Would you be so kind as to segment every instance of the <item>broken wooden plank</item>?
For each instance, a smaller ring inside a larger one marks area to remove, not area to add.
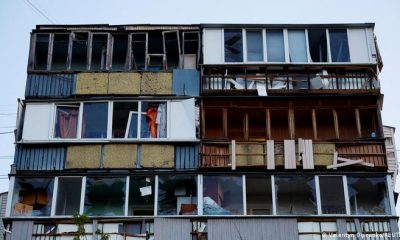
[[[363,162],[363,160],[356,160],[352,162],[345,162],[337,164],[327,166],[327,169],[337,169],[335,168],[351,165],[358,164]]]

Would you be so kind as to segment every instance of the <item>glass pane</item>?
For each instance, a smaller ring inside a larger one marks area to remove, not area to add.
[[[167,138],[167,103],[151,102],[142,102],[141,115],[141,138]]]
[[[158,215],[197,215],[197,176],[159,176],[158,203]]]
[[[341,176],[320,176],[319,181],[321,200],[321,206],[323,214],[345,214],[346,212],[344,193],[343,184],[343,180]]]
[[[54,137],[57,138],[76,138],[77,136],[78,114],[79,116],[79,105],[75,105],[77,106],[57,106],[56,111],[56,117],[55,124]]]
[[[113,138],[124,138],[128,126],[128,133],[128,138],[137,138],[137,122],[138,102],[114,102],[113,112],[112,135]],[[128,124],[128,119],[131,114],[131,123],[129,127]]]
[[[225,62],[243,62],[243,54],[242,35],[242,31],[241,29],[237,30],[231,30],[225,29],[224,32],[225,53]]]
[[[203,211],[204,215],[239,215],[243,214],[243,182],[241,176],[203,176]]]
[[[112,69],[115,70],[125,70],[127,57],[128,39],[128,35],[114,35],[113,42],[113,50],[112,65]]]
[[[247,34],[247,57],[248,61],[263,61],[263,50],[262,35],[262,31],[247,31],[246,36]]]
[[[285,56],[284,43],[283,30],[268,30],[266,32],[267,48],[267,52],[268,62],[285,62]]]
[[[350,62],[350,57],[349,50],[347,33],[346,29],[338,29],[332,30],[333,29],[329,30],[331,55],[332,62]]]
[[[128,215],[137,215],[135,216],[142,215],[140,216],[147,215],[154,215],[154,177],[130,177],[129,190],[129,202]]]
[[[92,53],[91,66],[91,70],[105,70],[107,61],[106,60],[107,52],[107,48],[108,36],[105,34],[95,34],[93,35],[92,46]]]
[[[56,208],[56,215],[71,215],[78,214],[80,209],[81,190],[82,182],[82,178],[78,177],[69,177],[67,178],[59,178],[58,183],[57,199]]]
[[[86,182],[86,186],[85,201],[84,210],[85,214],[92,216],[120,216],[124,215],[125,196],[126,182],[126,177],[121,177],[119,178],[87,178]]]
[[[88,33],[74,33],[74,36],[72,49],[71,70],[86,70],[87,64],[87,59],[88,39]]]
[[[67,34],[55,34],[54,37],[53,49],[52,56],[52,60],[51,69],[54,70],[65,70],[67,61],[68,51],[69,35]]]
[[[35,51],[34,68],[36,70],[46,70],[47,68],[48,49],[49,45],[49,35],[47,34],[37,34],[36,37]]]
[[[327,62],[327,46],[326,29],[308,29],[308,34],[309,48],[311,60],[313,62]]]
[[[49,216],[51,211],[51,206],[53,191],[53,179],[47,178],[38,179],[28,178],[16,178],[14,188],[13,198],[12,205],[12,216]]]
[[[358,215],[379,215],[390,214],[390,207],[386,185],[386,177],[347,177],[349,197],[350,202],[351,214]]]
[[[247,211],[247,215],[268,215],[272,214],[272,199],[271,180],[271,176],[252,176],[246,175],[246,189]]]
[[[288,32],[289,50],[289,54],[290,62],[308,62],[307,55],[307,48],[306,44],[305,31],[303,30],[289,30]]]
[[[107,138],[107,129],[108,107],[108,103],[85,103],[83,108],[82,131],[82,138]]]
[[[278,214],[287,215],[304,215],[317,214],[317,206],[315,194],[315,185],[314,176],[275,176],[275,184],[276,196],[277,212]]]

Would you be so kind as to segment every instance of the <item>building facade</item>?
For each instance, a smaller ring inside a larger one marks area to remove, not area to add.
[[[376,234],[386,239],[399,239],[392,180],[397,170],[396,161],[386,155],[385,140],[381,116],[382,100],[378,75],[383,67],[373,30],[374,24],[359,24],[263,25],[223,24],[171,25],[41,25],[32,31],[25,99],[20,101],[17,122],[15,159],[11,171],[5,223],[9,239],[145,239],[167,240],[200,239],[222,240],[227,239],[350,239]]]

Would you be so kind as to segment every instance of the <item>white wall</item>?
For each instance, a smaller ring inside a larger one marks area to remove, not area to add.
[[[203,32],[203,50],[204,64],[219,64],[224,62],[223,55],[223,29],[204,29]]]
[[[170,139],[196,139],[195,114],[195,105],[194,98],[180,101],[171,101],[170,110],[170,117],[169,115],[171,129],[170,134]]]
[[[371,62],[371,52],[370,52],[368,43],[367,38],[366,30],[363,28],[350,28],[352,29],[348,29],[348,38],[351,62],[356,63],[367,63]]]
[[[51,122],[52,110],[52,104],[48,103],[32,104],[27,103],[26,106],[24,121],[23,127],[23,131],[22,140],[49,140],[49,134],[52,121]]]

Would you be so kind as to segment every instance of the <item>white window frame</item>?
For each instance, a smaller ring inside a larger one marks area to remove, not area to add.
[[[80,122],[81,113],[83,105],[79,103],[73,103],[69,104],[65,103],[61,104],[53,103],[52,110],[52,118],[50,130],[50,139],[61,140],[74,140],[79,139],[80,135],[81,129],[79,128]],[[76,107],[78,110],[77,132],[75,138],[67,138],[55,137],[55,125],[57,121],[57,107]]]
[[[266,44],[265,29],[256,28],[252,29],[253,28],[246,28],[248,29],[243,29],[242,36],[243,34],[243,59],[244,63],[255,64],[261,64],[266,62]],[[249,61],[248,58],[247,38],[247,33],[248,31],[252,32],[252,31],[256,32],[260,32],[261,36],[262,46],[262,50],[261,54],[263,59],[261,60],[263,61]]]
[[[286,29],[287,35],[286,39],[287,43],[287,50],[285,50],[285,55],[287,51],[287,57],[286,59],[287,63],[296,64],[303,64],[310,63],[310,58],[311,60],[309,49],[308,33],[308,29],[306,28],[294,28],[292,29]],[[291,30],[303,30],[305,38],[306,50],[306,54],[307,54],[306,58],[307,58],[306,62],[291,62],[290,59],[290,52],[289,37],[289,31]],[[286,44],[285,47],[286,49]]]
[[[56,176],[54,180],[54,185],[52,201],[51,212],[51,216],[54,217],[69,217],[73,215],[57,215],[56,212],[56,206],[58,198],[58,194],[59,180],[61,178],[80,178],[81,182],[81,187],[83,187],[83,183],[84,177],[80,176]],[[82,200],[82,192],[81,190],[80,201],[80,208],[81,210]],[[83,200],[84,198],[84,192],[83,194]],[[80,213],[80,210],[79,211]]]
[[[340,175],[316,175],[316,185],[318,204],[318,215],[325,216],[344,216],[349,215],[348,208],[348,197],[347,192],[348,190],[346,186],[345,188],[345,182],[344,177],[346,176]],[[345,205],[346,213],[342,214],[324,214],[322,210],[322,206],[321,195],[319,180],[320,177],[336,177],[341,178],[342,186],[343,186],[343,190]],[[346,183],[347,185],[347,180]],[[318,182],[318,186],[317,184]]]

